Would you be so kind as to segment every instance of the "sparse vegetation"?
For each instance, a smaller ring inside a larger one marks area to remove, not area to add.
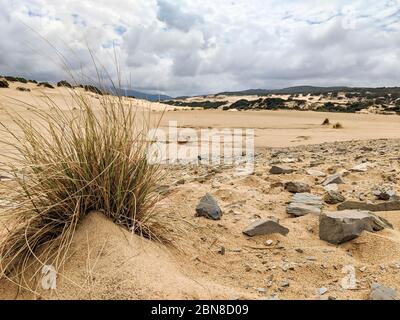
[[[24,84],[28,83],[28,80],[25,80],[27,79],[20,77],[6,76],[4,77],[7,81],[12,82],[17,82],[24,83]]]
[[[87,91],[100,95],[104,95],[104,92],[97,87],[92,85],[84,85],[83,88]]]
[[[72,93],[79,109],[75,114],[62,111],[48,96],[51,111],[45,111],[29,105],[34,118],[28,120],[14,113],[10,114],[13,125],[10,127],[1,123],[3,133],[12,139],[5,139],[1,142],[15,150],[15,158],[8,164],[10,173],[18,184],[18,188],[8,201],[17,204],[2,214],[9,223],[6,233],[2,235],[0,245],[0,276],[19,275],[33,263],[50,261],[57,269],[63,263],[77,225],[90,211],[101,211],[116,223],[124,226],[131,231],[149,237],[160,238],[158,231],[165,224],[160,224],[155,217],[152,207],[159,198],[156,191],[157,181],[161,178],[159,166],[148,163],[147,156],[147,121],[137,121],[135,108],[124,105],[122,98],[107,96],[100,99],[101,106],[95,110],[84,93]]]
[[[333,127],[335,129],[342,129],[343,127],[344,126],[340,123],[338,122],[334,124]]]
[[[330,121],[327,117],[323,122],[322,125],[325,126],[330,125]]]
[[[177,101],[174,100],[170,101],[163,101],[164,104],[166,104],[174,106],[186,107],[197,108],[212,109],[216,109],[228,103],[226,102],[228,101],[222,101],[212,102],[208,100],[207,100],[203,102],[197,102],[181,101]]]
[[[0,88],[9,88],[9,85],[7,81],[2,79],[0,79]]]
[[[38,86],[47,88],[51,89],[55,89],[53,88],[55,87],[47,82],[41,82],[37,84],[39,85]]]
[[[19,91],[25,92],[29,92],[32,90],[28,89],[30,88],[20,87],[15,88]]]
[[[68,82],[64,80],[57,83],[58,88],[59,87],[63,87],[72,88],[72,85]]]

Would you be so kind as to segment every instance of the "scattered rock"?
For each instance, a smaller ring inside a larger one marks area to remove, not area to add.
[[[332,244],[340,244],[351,240],[358,237],[364,230],[370,232],[379,231],[385,228],[394,228],[389,222],[382,218],[373,214],[372,212],[355,210],[344,210],[346,211],[326,212],[320,216],[319,231],[319,238]]]
[[[303,216],[308,214],[312,214],[319,215],[321,211],[323,205],[322,200],[320,197],[313,195],[309,193],[297,193],[292,197],[291,202],[288,206],[286,210],[287,213],[298,217]]]
[[[261,235],[267,235],[277,233],[284,235],[286,235],[289,233],[289,229],[286,228],[281,225],[280,225],[278,220],[272,217],[270,218],[264,219],[260,219],[256,221],[251,224],[244,230],[243,231],[244,234],[251,237]]]
[[[217,201],[209,194],[206,194],[200,201],[197,207],[196,208],[196,217],[205,217],[209,219],[216,220],[220,220],[222,216],[222,212],[219,206]]]
[[[278,181],[279,182],[275,182],[271,183],[270,187],[273,188],[283,188],[284,186],[284,184],[283,183]]]
[[[285,158],[281,159],[281,162],[286,163],[295,163],[299,161],[299,159],[295,158]]]
[[[287,208],[286,212],[297,217],[303,216],[309,214],[320,215],[321,213],[321,208],[314,206],[301,203],[290,203]]]
[[[355,172],[367,172],[369,168],[372,165],[369,163],[363,163],[361,164],[360,164],[350,169],[350,171]]]
[[[272,240],[267,240],[265,244],[267,246],[272,246],[274,243],[274,241]]]
[[[323,295],[328,292],[328,289],[326,287],[322,287],[318,289],[318,291],[319,295]]]
[[[294,172],[295,170],[287,166],[279,166],[273,165],[275,166],[272,166],[269,172],[271,173],[269,174],[276,174],[274,175],[283,174],[289,174]]]
[[[400,200],[392,200],[394,201],[390,201],[381,203],[372,203],[360,201],[346,201],[338,205],[338,210],[363,210],[375,212],[382,211],[396,211],[400,210]]]
[[[285,185],[285,189],[290,192],[293,193],[309,193],[311,190],[309,185],[305,183],[301,182],[287,182]]]
[[[342,184],[345,182],[342,179],[342,175],[340,174],[336,174],[329,176],[323,183],[323,184],[321,185],[326,186],[330,184]]]
[[[396,192],[389,187],[387,187],[383,186],[376,189],[372,192],[376,197],[376,198],[380,200],[387,201],[394,197],[396,193],[394,193]]]
[[[307,260],[310,261],[317,261],[317,259],[316,258],[312,256],[309,256],[304,258]]]
[[[280,285],[282,288],[286,288],[290,286],[290,283],[289,282],[285,280],[286,281],[282,281],[280,284]]]
[[[325,194],[324,199],[324,201],[328,204],[332,204],[332,205],[344,202],[346,200],[344,196],[339,192],[337,191],[329,191]]]
[[[324,172],[312,169],[309,169],[305,172],[308,172],[306,173],[314,177],[326,177],[326,174]]]
[[[398,300],[398,294],[396,290],[392,288],[386,287],[378,283],[373,283],[371,286],[371,290],[369,296],[369,300]]]
[[[329,192],[330,191],[338,191],[339,189],[338,185],[336,184],[330,184],[326,186],[324,186],[325,191]]]

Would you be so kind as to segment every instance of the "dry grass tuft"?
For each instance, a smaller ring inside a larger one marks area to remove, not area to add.
[[[325,125],[330,125],[330,121],[327,117],[323,122],[322,125],[327,126]]]
[[[335,129],[342,129],[343,127],[344,126],[340,123],[338,122],[334,124],[333,127]]]
[[[0,214],[7,232],[0,234],[0,278],[12,274],[20,279],[26,269],[34,263],[44,264],[50,262],[58,270],[65,260],[75,231],[80,221],[91,211],[100,211],[115,222],[138,234],[148,237],[160,238],[164,226],[158,219],[153,207],[159,196],[155,189],[161,177],[159,167],[148,163],[147,156],[149,120],[132,106],[128,105],[123,97],[116,97],[108,95],[94,98],[82,92],[71,90],[71,95],[74,101],[75,111],[65,111],[60,109],[54,101],[47,97],[48,109],[28,105],[35,119],[27,119],[16,113],[10,114],[12,126],[1,123],[4,132],[9,136],[1,142],[16,151],[8,165],[8,172],[12,174],[18,186],[14,196],[6,201],[15,204]]]

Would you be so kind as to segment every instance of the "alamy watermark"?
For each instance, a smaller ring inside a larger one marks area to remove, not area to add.
[[[227,128],[221,129],[204,129],[196,130],[192,128],[178,128],[176,121],[170,121],[167,129],[158,128],[149,131],[147,138],[151,143],[148,150],[147,157],[148,161],[153,164],[184,165],[232,165],[236,167],[238,174],[252,174],[254,171],[254,129]]]

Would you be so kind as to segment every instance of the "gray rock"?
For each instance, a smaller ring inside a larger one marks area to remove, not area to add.
[[[371,232],[383,230],[385,228],[393,228],[393,226],[386,220],[368,211],[352,210],[344,210],[346,211],[326,212],[320,216],[319,229],[319,238],[332,244],[340,244],[356,238],[365,230]]]
[[[220,220],[222,216],[222,211],[219,206],[217,201],[209,194],[206,194],[200,201],[197,207],[196,208],[196,217],[205,217],[209,219],[216,220]]]
[[[342,179],[342,175],[340,174],[335,174],[330,176],[321,184],[324,186],[326,186],[330,184],[342,184],[345,182]]]
[[[395,196],[395,191],[387,187],[380,187],[382,188],[378,188],[372,192],[376,197],[377,199],[387,201],[391,199]]]
[[[318,291],[319,295],[323,295],[328,292],[328,289],[326,287],[322,287],[318,289]]]
[[[329,184],[329,185],[322,187],[326,190],[324,191],[338,191],[339,189],[338,185],[336,184]]]
[[[309,185],[303,182],[287,182],[285,185],[285,189],[290,192],[293,193],[307,193],[311,190]]]
[[[374,212],[383,211],[396,211],[400,210],[400,200],[392,200],[394,201],[390,201],[381,203],[373,203],[358,201],[346,201],[338,205],[337,209],[340,210],[365,210]]]
[[[361,164],[360,164],[350,169],[350,171],[355,172],[367,172],[369,168],[372,165],[368,163],[363,163]]]
[[[298,193],[294,195],[293,196],[291,200],[292,203],[302,203],[310,205],[321,206],[322,208],[322,200],[319,196],[308,193]]]
[[[293,215],[297,217],[303,216],[309,214],[320,215],[321,213],[321,208],[312,205],[308,205],[303,203],[290,203],[285,211],[289,214]]]
[[[312,169],[309,169],[305,172],[308,172],[306,173],[314,177],[326,177],[326,174],[324,172]]]
[[[373,283],[371,286],[371,292],[370,290],[369,300],[398,300],[398,294],[396,290],[388,287],[386,287],[378,283]]]
[[[276,175],[279,174],[289,174],[294,172],[295,170],[290,167],[286,166],[279,166],[275,165],[273,166],[272,166],[269,172]]]
[[[269,234],[279,233],[283,235],[287,235],[289,233],[289,229],[286,228],[279,224],[279,221],[276,219],[271,217],[271,218],[264,219],[260,219],[256,221],[251,224],[244,230],[243,231],[244,234],[251,237],[261,235],[271,235]]]
[[[320,197],[313,195],[309,193],[297,193],[292,197],[291,202],[288,206],[286,210],[287,213],[298,217],[303,216],[309,214],[313,214],[317,215],[321,214],[321,210],[323,205],[322,200]]]
[[[344,202],[346,200],[344,196],[339,192],[335,191],[329,191],[325,194],[324,199],[324,201],[328,204],[336,204]]]

